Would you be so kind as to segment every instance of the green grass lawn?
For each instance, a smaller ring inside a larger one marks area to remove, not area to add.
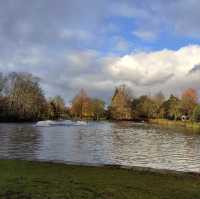
[[[120,199],[181,199],[200,199],[200,177],[198,176],[166,174],[160,174],[155,172],[137,171],[114,168],[103,168],[84,166],[70,166],[62,164],[45,163],[11,160],[0,160],[0,198],[5,199],[58,199]]]

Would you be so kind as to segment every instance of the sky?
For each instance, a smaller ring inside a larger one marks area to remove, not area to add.
[[[105,0],[4,0],[0,0],[0,72],[6,73],[15,71],[18,72],[28,72],[41,78],[41,85],[48,98],[55,95],[60,95],[64,98],[66,102],[70,102],[80,89],[83,88],[93,97],[100,97],[108,102],[116,86],[126,84],[132,91],[135,96],[146,94],[152,94],[161,91],[167,95],[171,93],[178,95],[185,89],[191,87],[200,90],[200,25],[199,21],[200,17],[200,0],[194,0]]]

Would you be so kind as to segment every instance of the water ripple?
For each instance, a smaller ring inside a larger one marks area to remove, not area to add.
[[[15,158],[35,160],[59,161],[98,164],[108,164],[130,166],[139,166],[182,171],[187,171],[200,172],[200,135],[185,132],[183,129],[167,129],[152,125],[128,122],[116,123],[103,122],[99,123],[92,122],[85,126],[59,126],[48,128],[50,127],[36,127],[32,124],[0,124],[0,158]]]

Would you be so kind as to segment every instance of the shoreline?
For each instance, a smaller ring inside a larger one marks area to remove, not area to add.
[[[52,161],[45,160],[29,159],[31,160],[21,159],[10,159],[2,158],[1,160],[0,158],[0,162],[3,161],[19,161],[40,164],[48,164],[68,166],[73,166],[93,168],[105,168],[126,170],[139,172],[143,172],[159,174],[166,174],[182,176],[196,176],[200,177],[200,170],[199,172],[191,171],[184,171],[168,169],[162,169],[150,167],[136,166],[132,166],[109,164],[88,163],[75,162],[67,161],[52,160]]]
[[[151,124],[156,124],[162,126],[164,126],[169,127],[167,126],[174,127],[180,127],[190,130],[194,131],[192,132],[200,133],[200,123],[189,121],[184,121],[186,122],[180,121],[178,119],[178,121],[163,119],[151,119],[147,122]]]

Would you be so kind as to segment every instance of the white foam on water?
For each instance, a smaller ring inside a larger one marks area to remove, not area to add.
[[[77,121],[75,125],[87,125],[87,122],[83,121]]]
[[[50,120],[45,120],[47,121],[40,121],[36,123],[36,126],[42,126],[47,127],[53,124],[54,122]]]
[[[40,121],[35,124],[35,126],[40,127],[44,127],[59,126],[76,126],[87,125],[87,122],[83,121],[79,121],[63,120],[54,121],[52,120],[46,120],[44,121]]]

